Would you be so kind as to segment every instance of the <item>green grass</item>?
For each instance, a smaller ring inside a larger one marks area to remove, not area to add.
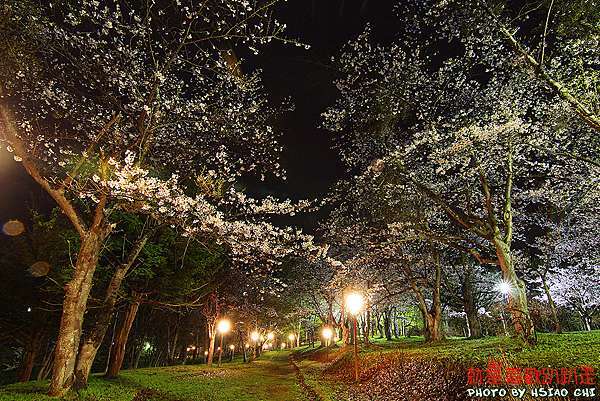
[[[529,346],[516,339],[505,337],[491,337],[473,340],[462,338],[450,338],[438,343],[426,344],[423,339],[419,337],[390,341],[378,339],[372,340],[372,346],[367,349],[363,350],[363,354],[375,352],[404,352],[410,355],[433,357],[443,359],[448,358],[460,363],[477,364],[487,363],[488,358],[505,357],[516,365],[536,367],[554,366],[563,367],[586,365],[600,367],[600,330],[590,332],[573,332],[560,334],[548,333],[539,333],[537,337],[538,341],[535,346]]]
[[[273,351],[264,354],[260,359],[249,364],[235,362],[226,364],[221,368],[209,368],[203,365],[176,366],[122,371],[118,379],[109,381],[98,377],[91,377],[88,389],[77,394],[73,393],[67,396],[62,400],[101,401],[132,401],[137,393],[145,401],[229,401],[233,400],[248,401],[268,400],[285,401],[302,399],[300,388],[297,384],[293,367],[288,362],[289,351]],[[47,387],[47,382],[29,382],[31,383],[7,385],[0,390],[0,401],[42,401],[57,400],[44,394]]]
[[[122,371],[117,380],[106,380],[97,376],[91,377],[88,389],[78,393],[72,393],[61,400],[76,401],[203,401],[249,401],[268,400],[281,401],[302,400],[306,391],[299,386],[294,369],[287,360],[291,351],[272,351],[263,354],[259,360],[246,364],[236,361],[224,364],[222,368],[209,368],[204,365],[187,365]],[[502,337],[494,337],[475,340],[460,338],[450,338],[436,344],[427,344],[419,337],[389,341],[372,338],[370,347],[361,347],[361,357],[365,366],[370,365],[387,356],[400,354],[407,357],[452,361],[452,365],[485,365],[490,357],[504,359],[515,365],[527,367],[563,367],[590,365],[600,371],[600,331],[560,334],[539,334],[537,346],[529,347],[514,339]],[[332,365],[343,371],[348,369],[351,359],[351,349],[343,349],[338,346],[329,349],[304,347],[293,350],[295,360],[303,375],[305,384],[316,392],[323,401],[335,401],[339,390],[348,384],[327,372]],[[30,382],[10,385],[0,388],[0,401],[43,401],[58,400],[45,396],[47,382]]]

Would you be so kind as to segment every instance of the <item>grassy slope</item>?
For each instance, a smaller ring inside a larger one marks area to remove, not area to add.
[[[131,370],[122,371],[120,379],[108,381],[98,377],[92,377],[88,389],[77,394],[71,394],[63,399],[68,400],[103,401],[188,401],[229,401],[233,400],[248,401],[266,400],[285,401],[302,399],[300,388],[296,383],[295,373],[288,361],[289,352],[268,352],[259,360],[251,364],[233,363],[224,364],[222,368],[210,368],[200,365]],[[56,399],[44,395],[48,383],[28,382],[30,383],[10,385],[0,389],[0,401],[47,401]]]
[[[401,354],[418,358],[439,360],[453,365],[476,366],[485,366],[489,358],[500,359],[512,365],[526,367],[568,367],[586,365],[595,367],[597,373],[600,377],[600,330],[588,333],[582,332],[560,334],[538,334],[538,344],[534,347],[528,347],[511,338],[495,337],[473,340],[467,340],[463,338],[451,338],[437,344],[426,344],[418,337],[389,341],[373,338],[369,347],[362,347],[360,353],[362,369],[366,369],[380,362],[383,357]],[[341,381],[342,377],[351,374],[352,366],[351,362],[352,358],[351,350],[338,349],[324,350],[305,347],[296,351],[295,356],[308,384],[312,385],[323,400],[332,401],[339,399],[340,390],[346,385]]]

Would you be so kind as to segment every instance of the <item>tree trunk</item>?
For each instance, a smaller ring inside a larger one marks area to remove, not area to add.
[[[24,349],[23,359],[19,368],[18,381],[21,382],[26,382],[31,379],[31,375],[35,361],[37,355],[41,344],[42,338],[42,331],[36,331],[30,335],[30,337]]]
[[[386,309],[384,309],[384,316],[383,314],[384,320],[384,329],[386,340],[391,341],[392,339],[392,328],[391,311],[390,307],[386,307]]]
[[[90,231],[82,240],[75,267],[73,277],[65,287],[65,292],[59,332],[55,349],[52,377],[49,388],[48,394],[52,396],[60,396],[70,389],[72,385],[77,352],[79,347],[83,320],[95,270],[98,262],[101,247],[108,232],[107,229],[97,228]]]
[[[551,295],[550,290],[547,284],[545,274],[540,274],[540,276],[545,294],[546,294],[551,311],[553,321],[554,325],[554,329],[556,333],[562,333],[562,329],[558,318],[557,309],[553,299]]]
[[[214,321],[210,322],[207,323],[209,339],[209,346],[207,364],[209,367],[212,366],[214,354],[216,337],[216,318]]]
[[[365,318],[365,325],[363,333],[364,333],[364,344],[365,346],[369,345],[369,340],[371,328],[371,316],[370,307],[366,309]]]
[[[139,297],[136,297],[129,307],[125,315],[122,323],[117,332],[110,358],[109,365],[106,376],[108,378],[116,378],[121,370],[125,354],[126,346],[129,334],[130,331],[138,311],[140,303]]]
[[[525,340],[529,344],[535,343],[534,332],[534,326],[529,313],[526,293],[525,284],[517,275],[514,266],[509,246],[496,235],[494,238],[494,243],[503,278],[503,280],[511,284],[511,291],[508,297],[508,304],[507,308],[511,316],[515,332]]]
[[[462,284],[462,288],[463,305],[467,320],[469,338],[481,338],[481,325],[478,317],[477,308],[475,304],[473,293],[473,268],[469,263],[466,268],[464,278]]]
[[[77,390],[86,387],[89,375],[98,350],[103,341],[115,311],[115,305],[117,301],[118,292],[126,275],[132,266],[148,240],[150,233],[147,233],[137,240],[124,263],[117,267],[106,290],[103,304],[98,312],[95,316],[95,321],[88,333],[84,338],[77,359],[75,371],[75,381],[74,386]]]

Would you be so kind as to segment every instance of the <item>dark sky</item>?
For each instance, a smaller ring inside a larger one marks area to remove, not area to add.
[[[284,154],[281,159],[288,173],[288,182],[268,182],[264,184],[250,184],[249,191],[257,195],[269,193],[281,197],[290,197],[294,199],[321,197],[344,172],[335,151],[331,149],[331,135],[318,127],[321,121],[320,114],[333,103],[337,94],[333,82],[337,74],[331,63],[331,57],[339,53],[344,44],[355,37],[370,23],[379,37],[384,38],[393,34],[394,19],[392,9],[393,1],[383,0],[289,0],[279,4],[275,12],[277,20],[287,25],[287,35],[311,46],[309,50],[299,47],[277,43],[270,45],[256,57],[242,55],[245,60],[244,69],[260,68],[263,72],[263,81],[274,103],[288,96],[295,105],[295,111],[287,114],[277,124],[283,135]],[[51,205],[47,197],[3,148],[0,153],[0,222],[13,218],[26,219],[28,207],[48,210]],[[312,228],[318,216],[305,216],[298,223],[306,228]]]

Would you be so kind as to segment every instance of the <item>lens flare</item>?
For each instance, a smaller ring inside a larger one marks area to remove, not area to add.
[[[18,220],[14,219],[15,220],[10,220],[5,223],[2,228],[3,233],[9,236],[17,236],[21,234],[25,231],[25,227],[23,223]]]

